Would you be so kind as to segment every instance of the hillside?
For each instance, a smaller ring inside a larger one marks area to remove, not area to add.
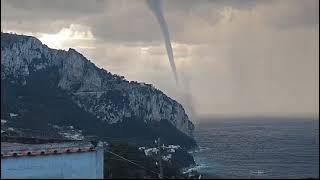
[[[80,137],[87,135],[95,135],[102,138],[114,138],[129,139],[139,144],[152,143],[159,135],[165,144],[177,144],[188,149],[196,146],[192,133],[194,129],[193,123],[189,119],[184,109],[180,104],[149,84],[128,81],[122,76],[118,76],[96,66],[82,55],[72,48],[67,51],[49,48],[34,37],[14,34],[1,33],[1,118],[6,126],[5,127],[52,131],[59,133],[64,129],[71,127],[69,133],[77,131]]]

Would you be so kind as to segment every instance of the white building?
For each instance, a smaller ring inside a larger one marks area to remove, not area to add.
[[[45,179],[52,178],[81,179],[85,178],[94,179],[103,179],[103,164],[104,158],[103,147],[101,146],[94,147],[91,143],[80,141],[73,141],[71,142],[36,144],[25,144],[1,142],[1,178],[38,178]]]

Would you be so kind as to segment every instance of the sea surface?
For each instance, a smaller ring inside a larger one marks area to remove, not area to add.
[[[195,137],[200,148],[192,153],[198,166],[192,168],[200,172],[204,177],[227,178],[319,178],[319,119],[295,118],[240,118],[236,119],[224,118],[205,119],[196,125]]]

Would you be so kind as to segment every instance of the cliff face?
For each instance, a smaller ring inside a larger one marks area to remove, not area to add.
[[[8,87],[18,87],[18,89],[28,89],[25,91],[35,94],[41,94],[46,97],[57,96],[58,91],[69,97],[71,102],[76,105],[79,110],[84,112],[104,125],[114,125],[124,123],[133,119],[138,122],[152,129],[155,123],[159,123],[164,121],[171,125],[192,140],[192,134],[194,127],[180,104],[152,86],[144,83],[130,82],[126,80],[122,76],[114,75],[107,71],[97,67],[74,49],[70,49],[67,51],[51,49],[34,37],[1,33],[1,83],[5,85],[4,90],[9,91]],[[9,111],[15,111],[23,120],[22,106],[26,103],[18,98],[24,97],[23,92],[10,92],[2,94],[7,102],[2,102],[8,110],[0,113],[3,119]],[[18,107],[7,103],[21,104]],[[29,94],[28,96],[34,96]]]

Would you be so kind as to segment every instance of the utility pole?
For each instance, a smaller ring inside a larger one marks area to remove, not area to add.
[[[159,171],[160,171],[159,175],[159,179],[163,179],[163,171],[162,156],[162,149],[161,144],[160,137],[158,137],[158,147],[159,151],[158,156],[159,154]]]

